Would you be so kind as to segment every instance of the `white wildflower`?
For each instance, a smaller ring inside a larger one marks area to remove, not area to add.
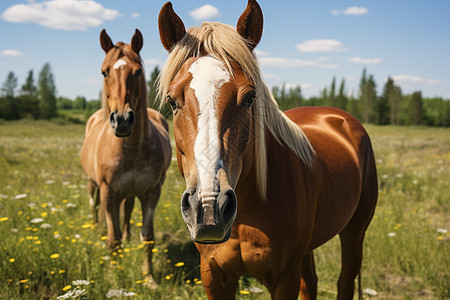
[[[134,296],[137,295],[133,292],[129,292],[124,289],[116,290],[118,289],[110,289],[105,296],[106,298],[121,297],[125,297]]]
[[[251,293],[259,293],[263,292],[263,290],[257,287],[250,287],[249,290]]]
[[[370,296],[375,296],[377,295],[377,291],[373,289],[369,288],[367,288],[363,290],[363,294],[364,293]]]
[[[68,203],[67,202],[66,207],[71,208],[73,208],[77,206],[77,205],[72,203]]]
[[[48,180],[44,182],[47,184],[51,184],[55,183],[55,180]]]
[[[391,232],[387,234],[388,237],[392,237],[396,236],[396,233],[392,232]]]
[[[52,225],[47,223],[44,223],[40,225],[40,228],[47,229],[54,227]]]
[[[84,289],[78,289],[77,287],[77,289],[70,291],[62,295],[57,297],[57,299],[75,299],[87,294],[87,291]]]
[[[43,222],[45,220],[42,218],[33,218],[35,219],[31,219],[30,222],[31,223],[33,223],[34,224]]]
[[[437,230],[438,233],[446,234],[448,231],[447,229],[439,228]]]
[[[72,281],[72,285],[75,286],[85,285],[89,285],[90,283],[89,281],[85,280],[74,280],[76,281]]]
[[[27,197],[27,194],[25,193],[23,194],[19,194],[14,197],[16,199],[21,199]]]

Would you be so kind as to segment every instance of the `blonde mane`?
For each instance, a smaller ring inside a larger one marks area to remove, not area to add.
[[[255,155],[254,159],[257,170],[257,179],[259,191],[263,197],[266,193],[267,183],[267,161],[265,139],[265,127],[269,130],[279,143],[288,147],[310,168],[313,164],[315,152],[304,132],[281,111],[266,85],[262,79],[256,58],[247,45],[246,41],[238,34],[234,27],[220,23],[206,22],[199,27],[192,27],[188,29],[186,34],[172,49],[167,61],[160,74],[158,82],[158,97],[161,107],[164,103],[171,82],[186,60],[192,57],[198,57],[206,55],[210,55],[224,62],[232,75],[231,61],[237,63],[249,79],[256,84],[257,100],[254,105],[254,113]]]
[[[122,42],[118,42],[108,53],[105,58],[102,65],[102,69],[106,69],[109,65],[109,68],[113,66],[115,62],[122,57],[127,57],[130,61],[139,65],[143,68],[141,56],[134,52],[131,46]],[[142,70],[140,78],[139,87],[139,96],[144,98],[144,100],[140,99],[139,103],[141,107],[143,101],[144,105],[144,110],[147,106],[146,96],[147,94],[146,83],[144,70]],[[111,112],[109,107],[107,101],[104,89],[104,84],[103,84],[101,93],[101,97],[102,107],[104,111],[104,116],[105,120],[109,120],[109,116]]]

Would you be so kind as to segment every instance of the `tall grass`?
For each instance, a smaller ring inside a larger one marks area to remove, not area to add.
[[[112,254],[105,246],[106,227],[93,224],[89,206],[85,176],[81,169],[78,156],[84,133],[84,126],[71,124],[62,125],[43,121],[7,122],[0,125],[0,299],[53,299],[59,296],[78,293],[80,299],[103,299],[107,296],[138,299],[205,299],[198,266],[199,257],[192,243],[179,211],[179,200],[184,189],[184,181],[180,176],[175,162],[170,166],[155,217],[156,240],[154,257],[155,275],[160,287],[155,290],[147,289],[141,268],[144,258],[143,244],[139,241],[138,232],[143,220],[138,200],[132,216],[132,240]],[[377,296],[364,296],[382,299],[450,299],[450,235],[445,231],[450,229],[450,201],[449,197],[450,159],[450,130],[446,129],[380,127],[368,126],[376,153],[380,186],[380,195],[375,217],[367,232],[362,273],[364,289],[369,288],[377,291]],[[316,251],[316,262],[319,279],[319,299],[334,299],[336,295],[336,283],[340,266],[339,242],[336,238]],[[245,277],[240,282],[237,294],[239,299],[270,299],[268,292],[255,278]]]

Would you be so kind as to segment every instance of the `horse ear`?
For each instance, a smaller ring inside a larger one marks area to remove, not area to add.
[[[263,25],[263,16],[262,11],[258,3],[254,0],[248,0],[248,4],[245,10],[240,17],[237,23],[237,32],[245,39],[249,42],[249,47],[251,51],[256,47],[260,40],[262,35]]]
[[[114,47],[114,45],[111,39],[108,34],[107,34],[105,29],[103,29],[100,35],[100,41],[102,49],[107,53]]]
[[[143,46],[143,37],[141,33],[137,28],[135,31],[135,33],[133,37],[132,36],[131,45],[132,48],[138,55]]]
[[[160,38],[163,45],[166,50],[170,52],[174,45],[183,38],[186,33],[185,27],[182,20],[180,18],[174,11],[171,2],[166,2],[159,13],[159,17],[158,21]]]

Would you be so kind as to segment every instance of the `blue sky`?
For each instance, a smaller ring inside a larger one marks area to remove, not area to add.
[[[264,16],[264,29],[261,41],[256,49],[264,78],[269,85],[301,86],[303,94],[307,97],[318,95],[322,87],[329,86],[334,75],[339,83],[345,78],[347,94],[358,96],[358,84],[363,68],[375,76],[379,93],[390,75],[406,94],[420,89],[426,97],[438,96],[450,99],[450,0],[421,1],[415,0],[314,1],[282,0],[277,1],[259,0]],[[4,82],[9,71],[13,71],[22,85],[30,69],[34,70],[35,77],[46,62],[50,63],[55,78],[59,96],[74,98],[78,95],[91,99],[97,98],[101,89],[102,79],[100,68],[104,55],[99,43],[100,31],[105,28],[114,42],[120,41],[129,42],[136,28],[140,29],[144,37],[144,46],[141,52],[147,77],[156,64],[162,67],[168,55],[161,44],[158,33],[157,20],[160,9],[165,2],[161,0],[85,0],[22,0],[18,1],[2,0],[0,4],[0,84]],[[204,20],[220,22],[235,25],[247,2],[234,0],[223,1],[213,0],[174,0],[172,5],[187,27],[198,25]]]

